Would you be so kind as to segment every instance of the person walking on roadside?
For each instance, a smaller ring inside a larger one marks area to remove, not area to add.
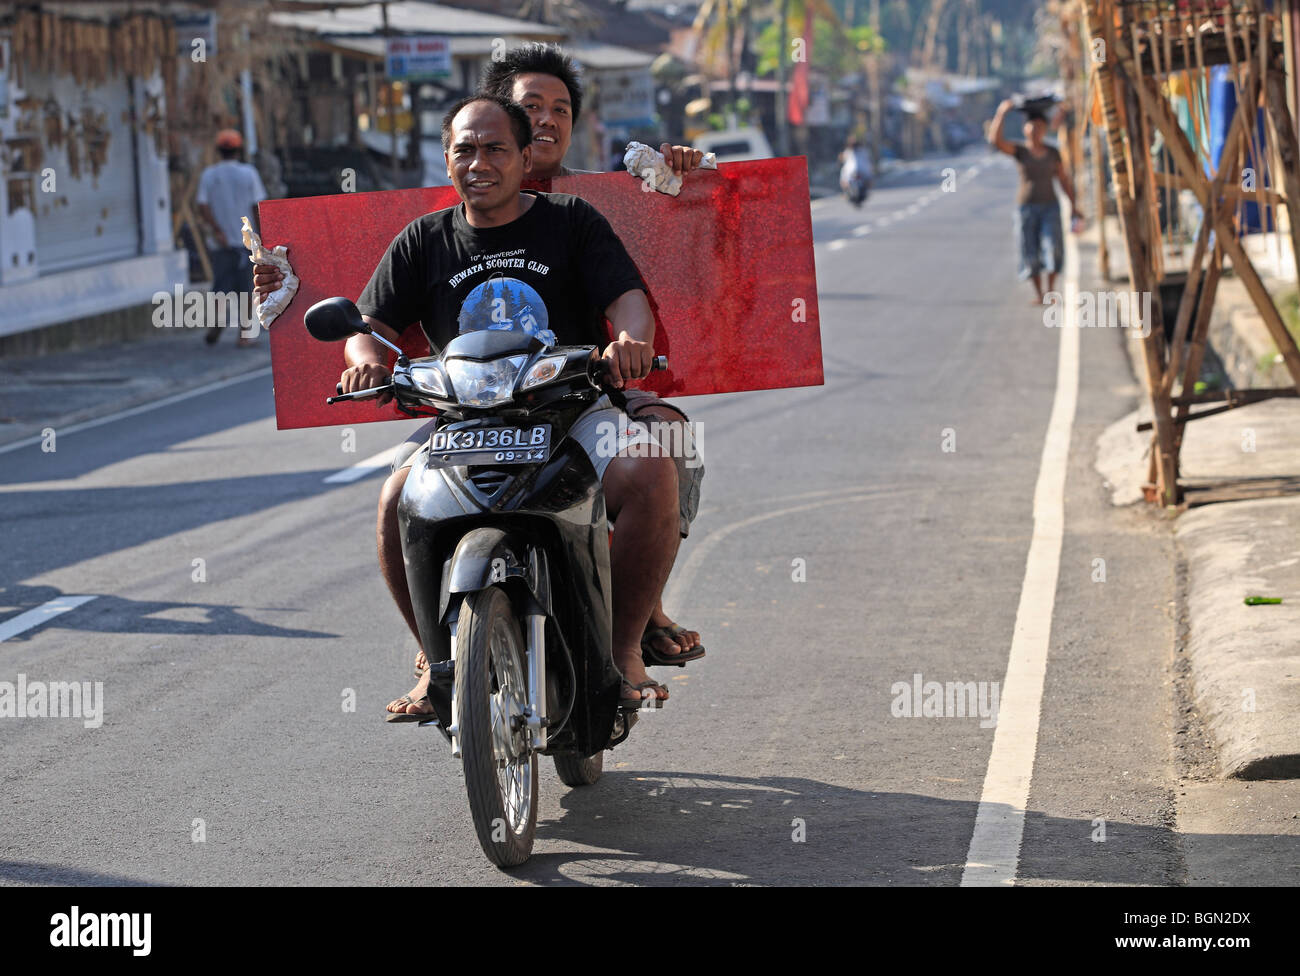
[[[245,325],[240,319],[244,307],[252,309],[253,268],[242,242],[242,217],[248,216],[254,231],[258,231],[257,204],[266,199],[267,194],[256,168],[239,160],[244,141],[237,130],[227,129],[217,133],[216,147],[221,160],[202,171],[196,198],[198,212],[209,228],[208,244],[213,273],[212,292],[227,297],[225,304],[218,303],[219,318],[225,318],[228,309],[234,305],[237,329]],[[218,341],[225,321],[209,323],[205,341],[211,345]],[[241,347],[254,345],[253,335],[242,335],[238,342]],[[228,298],[232,295],[237,296],[233,304]]]
[[[1006,99],[1000,104],[990,126],[987,140],[994,148],[1016,159],[1020,174],[1015,223],[1019,254],[1019,279],[1031,281],[1037,296],[1033,304],[1042,305],[1046,294],[1055,291],[1056,278],[1062,269],[1064,256],[1064,243],[1059,201],[1054,184],[1058,183],[1070,202],[1073,220],[1081,219],[1077,206],[1074,189],[1059,151],[1044,141],[1048,128],[1047,118],[1040,111],[1030,106],[1023,129],[1025,143],[1013,142],[1003,137],[1003,126],[1006,114],[1017,107],[1014,99]],[[1045,290],[1043,281],[1044,270],[1048,276]]]

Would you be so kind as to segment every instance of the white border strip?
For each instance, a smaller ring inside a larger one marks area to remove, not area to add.
[[[1060,331],[1057,383],[1033,501],[1033,532],[997,720],[997,725],[961,886],[1010,886],[1016,878],[1036,750],[1064,527],[1064,493],[1071,435],[1078,394],[1080,334],[1075,315],[1077,307],[1077,246],[1072,236],[1067,234],[1064,301],[1068,319]]]
[[[351,483],[382,469],[390,468],[397,446],[393,446],[351,466],[328,476],[323,479],[323,483],[330,484]]]
[[[97,598],[96,594],[95,595],[63,596],[49,601],[35,608],[0,623],[0,643],[27,631],[41,625],[58,616]]]
[[[211,383],[180,393],[101,417],[60,428],[55,428],[58,435],[63,436],[102,425],[179,402],[239,383],[271,374],[270,366]],[[0,447],[0,455],[40,443],[44,437],[40,434]]]

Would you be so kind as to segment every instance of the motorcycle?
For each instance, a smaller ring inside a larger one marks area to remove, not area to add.
[[[333,403],[390,393],[404,413],[433,408],[440,419],[427,445],[415,455],[399,504],[398,517],[411,600],[429,667],[433,718],[419,725],[437,727],[463,764],[469,805],[478,840],[486,856],[500,868],[516,866],[529,859],[536,834],[539,755],[552,756],[558,776],[569,787],[594,785],[603,771],[603,753],[627,740],[641,707],[658,707],[653,698],[627,706],[620,698],[621,676],[612,659],[609,537],[601,485],[583,447],[566,436],[575,419],[601,396],[605,364],[593,346],[552,346],[520,331],[484,330],[457,335],[438,355],[413,360],[365,324],[352,301],[336,297],[319,302],[305,313],[306,329],[319,341],[339,341],[357,333],[368,334],[398,354],[389,385],[326,398]],[[654,369],[667,369],[666,357],[656,357]]]
[[[843,189],[844,198],[855,207],[861,207],[868,195],[871,181],[859,172],[855,172],[848,180]]]

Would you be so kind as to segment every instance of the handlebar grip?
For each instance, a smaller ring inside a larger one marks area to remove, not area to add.
[[[343,395],[343,386],[341,382],[336,384],[336,395]]]

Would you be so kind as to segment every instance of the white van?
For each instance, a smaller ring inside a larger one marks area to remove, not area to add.
[[[692,141],[693,148],[706,152],[714,152],[718,163],[736,161],[772,158],[774,154],[764,134],[760,129],[750,127],[703,133]]]

